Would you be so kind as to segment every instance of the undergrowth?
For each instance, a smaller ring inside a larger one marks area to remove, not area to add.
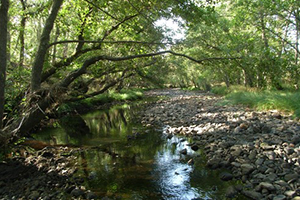
[[[300,117],[300,92],[280,91],[258,91],[260,90],[242,88],[240,90],[236,89],[230,89],[225,92],[226,95],[223,104],[232,104],[230,105],[239,104],[254,108],[258,110],[276,110],[291,113],[296,117]],[[223,89],[219,94],[223,92]]]

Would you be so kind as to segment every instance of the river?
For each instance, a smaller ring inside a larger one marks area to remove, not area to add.
[[[65,117],[55,124],[54,127],[45,129],[33,136],[38,140],[54,144],[68,144],[80,146],[82,151],[78,152],[77,158],[74,162],[78,169],[77,176],[81,178],[86,188],[92,191],[100,197],[107,197],[113,199],[182,199],[186,200],[199,199],[224,199],[225,192],[228,187],[235,183],[221,181],[219,177],[222,171],[218,170],[210,170],[205,167],[205,159],[201,149],[194,151],[190,148],[191,139],[178,136],[169,137],[165,132],[165,126],[158,129],[144,127],[134,119],[137,114],[140,106],[125,105],[119,106],[115,106],[109,109],[92,111],[86,114]],[[186,152],[182,151],[186,148]]]

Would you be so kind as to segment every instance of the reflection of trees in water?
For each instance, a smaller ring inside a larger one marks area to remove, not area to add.
[[[133,188],[137,189],[142,185],[150,188],[153,187],[153,183],[148,180],[153,179],[152,174],[152,166],[154,161],[153,159],[157,152],[163,148],[163,141],[160,134],[151,132],[146,134],[142,133],[140,137],[129,142],[125,139],[118,143],[113,143],[107,144],[84,151],[84,156],[82,152],[80,156],[82,164],[81,174],[87,181],[88,186],[98,192],[105,196],[124,189]],[[118,189],[113,191],[113,187]]]
[[[60,119],[59,122],[60,126],[64,129],[67,134],[71,136],[77,136],[89,134],[90,131],[89,128],[83,119],[80,115],[73,115],[69,116],[66,116]]]
[[[86,115],[85,118],[87,125],[89,126],[92,133],[99,136],[103,136],[124,135],[124,131],[125,132],[131,128],[131,127],[128,126],[128,122],[130,114],[129,115],[130,110],[118,109],[111,109],[109,110],[96,112]]]

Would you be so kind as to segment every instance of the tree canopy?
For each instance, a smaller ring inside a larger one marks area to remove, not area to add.
[[[1,84],[0,89],[0,117],[5,127],[4,132],[27,132],[52,110],[62,103],[93,97],[106,91],[129,87],[155,87],[159,86],[192,87],[208,90],[213,86],[224,83],[228,86],[235,84],[241,84],[250,87],[269,87],[281,89],[287,86],[299,88],[299,34],[300,28],[299,1],[265,0],[227,0],[211,1],[190,0],[162,1],[155,0],[143,1],[137,0],[119,1],[77,0],[1,0],[0,19],[1,34],[0,49]],[[157,26],[156,22],[162,19],[174,19],[185,32],[185,36],[180,40],[174,41],[164,28]]]

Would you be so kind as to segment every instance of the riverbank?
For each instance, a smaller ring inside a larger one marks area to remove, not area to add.
[[[231,187],[227,192],[227,197],[234,197],[236,194],[241,193],[250,199],[272,199],[276,200],[293,199],[300,199],[300,181],[299,177],[300,169],[299,165],[300,161],[300,122],[292,119],[292,117],[274,110],[273,111],[259,112],[245,107],[237,106],[223,106],[219,104],[222,99],[214,95],[197,92],[184,91],[173,89],[171,90],[155,90],[146,92],[145,96],[166,96],[166,99],[147,105],[141,114],[141,122],[146,126],[152,126],[157,127],[166,126],[168,135],[178,134],[192,137],[194,142],[191,146],[198,146],[204,149],[207,159],[207,167],[214,169],[221,168],[225,168],[230,169],[231,174],[227,176],[231,179],[242,180],[244,187]]]
[[[175,134],[183,135],[193,138],[193,142],[187,147],[197,151],[198,147],[204,151],[207,159],[207,167],[212,169],[227,168],[231,173],[224,173],[220,178],[225,181],[232,180],[242,180],[242,185],[229,187],[225,195],[230,198],[234,197],[240,193],[251,199],[299,199],[300,182],[299,178],[300,132],[300,123],[294,120],[289,116],[276,111],[260,112],[240,106],[223,106],[219,104],[223,98],[211,94],[194,91],[184,91],[176,89],[168,89],[166,90],[154,90],[145,92],[145,97],[166,97],[156,101],[150,101],[140,110],[140,114],[136,114],[137,118],[144,126],[160,128],[164,127],[169,139]],[[0,199],[97,199],[96,195],[83,185],[83,180],[74,176],[78,166],[73,162],[84,149],[79,147],[61,146],[56,146],[38,143],[41,150],[34,151],[26,146],[19,145],[15,147],[11,160],[0,163]],[[191,160],[189,164],[198,165],[197,160]]]

